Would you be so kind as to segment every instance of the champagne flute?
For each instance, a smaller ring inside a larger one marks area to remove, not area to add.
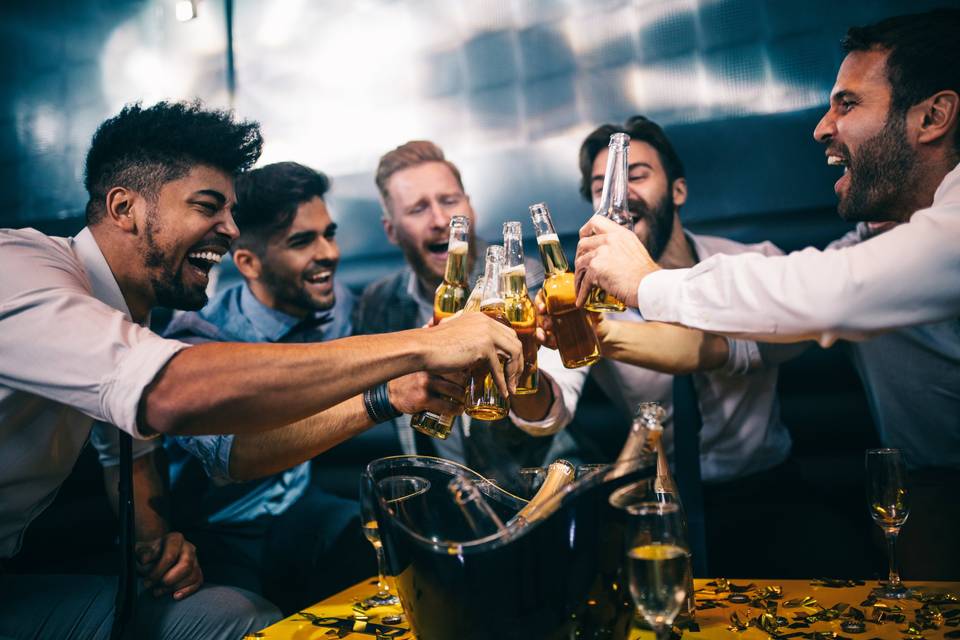
[[[656,502],[639,502],[626,506],[627,518],[626,552],[630,593],[638,612],[654,630],[657,640],[666,640],[670,638],[671,628],[687,597],[690,566],[690,552],[683,535],[682,518],[677,504]]]
[[[360,500],[363,534],[374,547],[376,553],[378,568],[378,591],[367,599],[375,606],[395,605],[400,603],[398,596],[390,593],[390,587],[386,580],[386,560],[377,519],[378,512],[376,502],[379,496],[383,498],[389,510],[406,500],[425,493],[430,487],[429,480],[415,476],[392,476],[380,480],[374,489],[374,481],[367,473],[361,477]]]
[[[874,521],[884,532],[887,544],[889,566],[888,581],[872,592],[879,597],[901,599],[909,596],[911,591],[902,584],[897,568],[896,555],[896,543],[899,532],[909,515],[909,504],[905,465],[900,451],[896,449],[885,448],[866,451],[867,497],[870,513]]]

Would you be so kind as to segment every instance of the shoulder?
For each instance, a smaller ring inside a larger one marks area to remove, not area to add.
[[[0,300],[30,290],[79,289],[88,292],[90,286],[81,262],[73,250],[71,239],[47,236],[33,229],[1,229],[0,234]]]
[[[405,301],[410,300],[406,292],[407,280],[410,272],[406,269],[402,269],[396,273],[382,278],[367,286],[355,304],[352,316],[352,322],[353,332],[357,334],[380,333],[397,329],[404,315],[398,307],[403,306]]]
[[[758,243],[747,244],[729,239],[716,236],[694,234],[690,234],[699,248],[708,255],[700,255],[701,260],[715,254],[725,254],[732,255],[744,253],[758,253],[769,256],[783,255],[783,251],[771,242],[765,241]]]

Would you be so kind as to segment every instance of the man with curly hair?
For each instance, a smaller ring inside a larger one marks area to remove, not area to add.
[[[301,345],[214,343],[192,346],[156,335],[144,326],[154,305],[196,310],[205,304],[209,273],[239,233],[233,219],[234,177],[258,159],[263,141],[257,123],[235,121],[230,113],[205,110],[199,104],[158,104],[148,108],[130,105],[98,128],[86,160],[87,227],[74,238],[51,238],[31,229],[0,231],[0,493],[0,559],[16,554],[28,524],[49,505],[76,461],[97,419],[142,440],[164,434],[256,433],[296,423],[361,394],[368,412],[379,415],[392,410],[377,389],[389,380],[419,370],[441,373],[488,364],[505,393],[513,386],[522,360],[519,342],[509,329],[476,313],[430,329]],[[163,534],[137,550],[150,594],[142,592],[132,630],[136,637],[237,637],[272,620],[276,613],[255,595],[237,590],[203,588],[172,613],[171,605],[199,588],[202,579],[191,547],[173,534]],[[43,576],[0,574],[0,636],[105,638],[109,633],[114,583],[102,576]]]

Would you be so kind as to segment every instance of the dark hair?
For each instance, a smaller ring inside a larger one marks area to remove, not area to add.
[[[960,94],[960,9],[937,9],[929,12],[891,17],[867,26],[850,28],[842,42],[844,52],[878,50],[889,51],[886,66],[887,77],[892,89],[891,112],[901,114],[939,91],[950,90]],[[954,147],[960,147],[960,127],[958,129]]]
[[[237,197],[237,220],[241,233],[235,243],[236,247],[247,248],[261,255],[270,238],[288,229],[295,217],[298,206],[316,197],[322,198],[330,188],[331,181],[325,174],[295,162],[279,162],[255,169],[238,176],[235,185]]]
[[[380,159],[375,176],[375,181],[384,203],[388,203],[389,198],[387,183],[390,177],[399,171],[430,162],[439,162],[445,164],[451,171],[463,192],[464,188],[460,172],[454,164],[446,159],[441,148],[431,141],[410,141],[384,154]]]
[[[144,109],[139,103],[125,106],[119,114],[101,123],[94,135],[85,161],[85,186],[89,195],[86,211],[88,225],[97,222],[105,214],[105,194],[114,186],[126,186],[153,200],[164,183],[183,177],[195,165],[208,165],[233,175],[250,168],[260,156],[263,142],[258,122],[235,122],[232,112],[204,109],[200,101],[175,103],[161,102]]]
[[[621,126],[610,124],[604,124],[589,134],[582,144],[579,153],[579,164],[581,175],[580,193],[588,202],[592,201],[592,174],[594,161],[601,150],[608,147],[610,136],[615,133],[626,133],[634,141],[645,142],[656,150],[664,169],[669,187],[677,179],[685,177],[685,172],[683,164],[672,145],[660,126],[643,116],[638,115],[630,118]]]

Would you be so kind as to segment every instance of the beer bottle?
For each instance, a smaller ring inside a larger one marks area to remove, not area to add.
[[[566,368],[576,368],[594,363],[599,359],[600,351],[595,333],[584,311],[576,306],[575,281],[553,225],[549,210],[545,203],[537,203],[529,207],[537,237],[538,247],[545,271],[545,279],[542,289],[562,362]]]
[[[560,459],[549,465],[543,483],[537,492],[523,508],[507,523],[507,527],[516,526],[523,526],[544,518],[550,515],[559,504],[559,500],[552,500],[574,481],[576,469],[570,462]]]
[[[501,394],[490,371],[488,363],[480,363],[471,371],[467,385],[465,412],[473,418],[488,421],[498,420],[506,417],[509,411],[509,400]],[[481,312],[505,325],[510,326],[506,316],[502,286],[503,282],[501,275],[504,263],[504,252],[502,247],[494,245],[487,248],[484,275],[484,293],[480,308]]]
[[[503,226],[503,232],[505,259],[505,267],[502,274],[504,294],[504,304],[506,316],[521,342],[524,361],[523,369],[517,383],[516,395],[534,394],[537,390],[539,373],[537,363],[536,314],[533,303],[529,296],[527,287],[522,239],[522,228],[520,222],[505,222]]]
[[[616,133],[610,136],[607,164],[600,202],[594,213],[608,218],[621,225],[628,226],[632,220],[628,207],[628,160],[629,136],[623,133]],[[623,311],[625,306],[621,301],[610,295],[598,286],[593,286],[590,291],[584,306],[588,310],[597,312],[616,311]]]
[[[450,219],[447,259],[443,281],[436,290],[434,304],[434,323],[454,314],[464,307],[469,293],[468,281],[469,218],[462,216],[454,216]],[[440,415],[425,411],[411,416],[411,426],[421,432],[440,439],[447,439],[456,416],[450,415]]]

